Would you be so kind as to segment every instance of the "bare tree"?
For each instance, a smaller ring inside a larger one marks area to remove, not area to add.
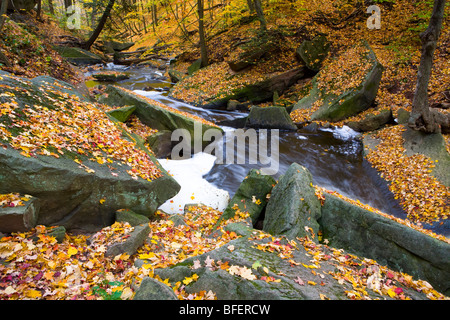
[[[108,4],[96,28],[89,39],[89,40],[84,43],[83,46],[84,49],[89,50],[92,45],[96,40],[100,34],[107,20],[114,5],[115,0],[109,0]]]
[[[413,129],[431,133],[449,130],[449,116],[430,108],[428,97],[428,84],[432,71],[433,57],[441,31],[446,0],[435,0],[432,13],[429,24],[426,30],[419,35],[422,43],[422,52],[418,72],[415,92],[412,105],[412,112],[411,112],[408,125]]]
[[[197,0],[198,19],[199,25],[200,48],[201,54],[201,67],[204,67],[208,65],[208,55],[207,50],[205,33],[204,26],[204,0]]]

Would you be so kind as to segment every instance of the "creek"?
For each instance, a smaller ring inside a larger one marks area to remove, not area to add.
[[[389,190],[387,184],[377,173],[364,158],[362,154],[362,144],[356,137],[356,133],[347,127],[340,129],[321,129],[314,131],[301,129],[295,132],[279,131],[279,170],[274,176],[277,180],[294,161],[310,170],[314,184],[340,193],[346,196],[372,206],[382,211],[400,218],[407,217],[404,212]],[[247,116],[246,112],[205,109],[178,101],[169,97],[168,92],[173,84],[163,76],[163,72],[151,67],[126,67],[109,64],[105,70],[123,71],[129,75],[129,79],[120,81],[114,84],[137,92],[172,107],[201,117],[215,123]],[[228,191],[231,198],[246,175],[251,168],[262,168],[261,164],[214,164],[211,170],[202,177],[218,188]],[[92,87],[103,83],[95,81],[87,81],[87,86]],[[225,131],[236,130],[229,127],[222,127]],[[255,144],[245,148],[256,148]],[[89,75],[97,71],[85,73]]]

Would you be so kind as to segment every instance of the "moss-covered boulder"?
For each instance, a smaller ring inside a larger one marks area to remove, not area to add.
[[[375,114],[370,114],[366,115],[363,119],[356,121],[350,121],[346,122],[347,126],[356,131],[361,132],[373,131],[379,129],[384,125],[393,121],[392,109],[385,109]]]
[[[167,285],[158,280],[149,277],[145,277],[142,281],[140,286],[133,299],[134,300],[178,300],[178,298],[172,289]]]
[[[322,66],[322,62],[327,56],[329,51],[330,45],[325,36],[321,35],[311,40],[306,40],[301,43],[301,45],[297,48],[296,53],[299,59],[304,62],[307,67],[311,70],[318,72]]]
[[[55,50],[59,52],[61,56],[67,60],[71,63],[77,65],[98,64],[103,62],[101,57],[93,53],[83,49],[75,47],[55,46]]]
[[[235,194],[230,201],[227,207],[221,217],[221,220],[233,218],[238,210],[241,212],[249,212],[253,224],[255,224],[264,208],[267,203],[267,196],[275,185],[276,183],[275,179],[271,176],[262,174],[258,169],[251,169],[243,180]]]
[[[146,141],[154,153],[157,158],[168,158],[171,154],[172,148],[174,144],[171,139],[172,132],[169,130],[161,130],[147,137]]]
[[[373,103],[375,99],[381,79],[383,67],[378,61],[376,55],[367,43],[364,42],[352,47],[336,58],[329,64],[323,67],[320,71],[313,79],[311,92],[295,104],[291,112],[297,109],[310,109],[312,113],[311,120],[339,121],[359,113],[369,108]]]
[[[411,156],[415,154],[422,154],[430,158],[435,163],[431,173],[438,180],[447,187],[450,187],[450,155],[447,149],[444,136],[440,133],[427,134],[410,128],[404,124],[405,130],[402,135],[404,141],[403,145],[407,156]]]
[[[289,114],[284,107],[270,106],[272,107],[261,107],[253,106],[250,111],[245,123],[245,127],[252,128],[278,129],[285,130],[297,130],[297,126],[293,122],[290,117]]]
[[[128,209],[120,209],[116,211],[115,220],[115,221],[120,222],[126,222],[130,224],[132,227],[137,226],[143,224],[148,224],[150,220],[146,217],[140,214],[138,214]]]
[[[40,208],[37,224],[63,226],[68,229],[97,230],[114,222],[116,210],[123,208],[127,208],[151,218],[159,206],[178,193],[180,186],[162,167],[146,147],[136,145],[135,140],[123,126],[118,125],[94,104],[76,92],[70,84],[48,78],[34,81],[14,76],[5,72],[0,72],[0,193],[16,193],[27,194],[40,199]]]
[[[280,179],[277,185],[273,188],[270,199],[266,207],[263,230],[274,235],[284,235],[289,238],[309,236],[311,237],[317,235],[319,228],[318,220],[321,214],[321,207],[320,202],[315,194],[315,190],[312,184],[312,176],[308,169],[294,162]]]
[[[129,255],[135,254],[137,250],[147,239],[150,232],[150,226],[147,224],[142,224],[133,228],[133,230],[126,236],[128,236],[124,241],[120,240],[109,245],[105,253],[105,257],[113,257],[125,253]]]
[[[268,42],[263,42],[258,45],[246,46],[244,45],[239,54],[233,59],[227,62],[232,71],[238,72],[246,68],[257,64],[260,60],[267,52],[271,51],[273,44]]]
[[[196,60],[187,68],[188,74],[188,75],[192,75],[201,68],[202,61],[201,58]]]
[[[136,107],[134,106],[126,106],[118,108],[108,111],[107,114],[113,117],[119,121],[125,123],[131,116],[136,109]]]
[[[174,59],[170,61],[169,66],[167,71],[170,78],[173,83],[176,83],[184,79],[184,78],[189,76],[187,69],[182,71],[182,70],[179,69],[179,61],[176,59]]]

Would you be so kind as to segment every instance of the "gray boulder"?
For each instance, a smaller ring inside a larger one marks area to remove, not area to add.
[[[309,249],[305,249],[305,245],[297,240],[293,240],[289,243],[284,239],[279,240],[276,244],[269,242],[273,237],[259,238],[259,230],[248,228],[246,234],[257,235],[251,239],[247,236],[234,240],[219,248],[201,255],[189,258],[174,266],[162,269],[155,269],[154,273],[164,279],[169,279],[170,283],[175,283],[195,274],[199,277],[184,287],[186,293],[196,293],[210,290],[216,295],[218,300],[314,300],[326,299],[337,300],[350,299],[345,293],[353,289],[351,283],[346,281],[340,283],[333,276],[337,266],[345,268],[347,261],[339,266],[339,261],[333,258],[315,263],[309,250],[320,250],[322,256],[333,255],[331,248],[320,246],[316,246],[312,243],[308,243]],[[403,288],[404,293],[415,299],[426,299],[424,294],[420,294],[408,288]],[[380,299],[379,294],[367,289],[367,295],[373,299]],[[281,250],[262,250],[257,247],[276,246]],[[289,257],[283,256],[282,248],[288,248]],[[227,263],[229,267],[222,269],[220,263]],[[194,260],[198,260],[194,269]],[[138,265],[144,263],[140,261]]]
[[[0,232],[10,233],[15,232],[23,232],[28,231],[36,226],[38,220],[40,205],[39,199],[32,197],[27,201],[21,201],[23,205],[18,205],[11,207],[0,207]]]
[[[253,106],[250,111],[245,124],[245,127],[252,128],[276,129],[287,130],[297,130],[297,126],[294,124],[285,108],[283,107],[272,106],[270,107],[261,107]]]
[[[321,35],[323,36],[318,36],[311,40],[307,40],[303,41],[296,51],[297,56],[303,61],[308,68],[314,71],[318,72],[320,70],[323,61],[326,57],[329,51],[330,45],[325,36]]]
[[[243,180],[235,194],[224,211],[220,220],[229,219],[235,216],[235,214],[238,209],[242,212],[249,212],[253,224],[255,224],[264,208],[267,203],[267,196],[271,191],[276,182],[274,178],[268,175],[263,175],[259,170],[251,169]]]
[[[171,154],[173,143],[171,139],[172,131],[168,130],[161,130],[147,137],[147,142],[151,149],[155,154],[156,158],[165,158],[170,156]]]
[[[133,231],[129,235],[129,236],[125,241],[121,242],[117,242],[110,245],[107,249],[105,253],[105,257],[111,257],[125,253],[129,255],[133,255],[137,250],[145,241],[147,239],[150,232],[150,227],[147,223],[142,225],[135,226]]]
[[[195,61],[187,68],[188,74],[189,76],[193,75],[196,71],[200,70],[202,62],[201,58]]]
[[[274,235],[284,235],[289,238],[302,237],[308,236],[317,240],[315,236],[319,230],[319,225],[317,221],[320,217],[321,213],[321,205],[319,200],[315,194],[315,189],[312,185],[312,176],[308,169],[294,162],[280,179],[277,185],[273,188],[270,199],[266,207],[263,230]]]
[[[366,116],[361,120],[357,121],[346,122],[346,125],[352,129],[359,132],[363,132],[372,131],[376,130],[380,128],[384,125],[393,121],[392,110],[388,109],[382,111],[378,114],[370,114]]]
[[[178,298],[174,292],[170,287],[163,283],[155,279],[148,277],[146,277],[142,280],[141,284],[134,297],[133,300],[178,300]]]

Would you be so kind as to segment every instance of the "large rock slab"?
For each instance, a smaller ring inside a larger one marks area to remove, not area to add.
[[[320,202],[315,194],[315,190],[312,184],[312,176],[308,169],[294,162],[280,179],[277,185],[273,188],[270,199],[266,207],[263,231],[277,235],[284,235],[289,238],[302,237],[307,236],[311,237],[316,235],[319,230],[319,225],[317,221],[320,217],[321,213],[321,207]]]
[[[103,62],[101,57],[93,53],[83,49],[75,47],[56,46],[55,50],[59,52],[61,56],[67,60],[71,63],[77,65],[82,65],[99,64]]]
[[[325,278],[326,286],[320,286],[302,285],[294,281],[300,277],[305,284],[309,281],[317,280],[311,272],[302,266],[292,267],[290,263],[274,252],[265,252],[256,248],[256,244],[267,244],[266,240],[254,241],[249,241],[246,237],[231,241],[228,245],[199,256],[190,258],[175,266],[163,269],[155,269],[154,272],[163,279],[169,278],[169,282],[174,283],[196,274],[199,278],[185,287],[186,293],[193,293],[205,290],[214,292],[219,300],[320,300],[320,293],[325,293],[329,299],[345,299],[345,294],[336,281],[327,281],[333,279],[327,274]],[[248,280],[236,274],[232,274],[227,270],[206,267],[207,260],[216,262],[220,261],[228,263],[230,267],[235,266],[237,270],[247,270]],[[304,249],[294,253],[293,260],[309,264],[306,254],[304,256]],[[271,271],[265,273],[261,268],[257,270],[251,268],[257,263]],[[270,277],[279,282],[268,282],[260,279],[265,276]],[[194,260],[199,260],[201,268],[193,269]],[[233,246],[233,251],[228,250],[228,246]],[[331,270],[326,268],[321,271]]]
[[[405,272],[417,278],[426,280],[437,290],[449,296],[450,290],[450,244],[432,237],[426,234],[390,219],[382,215],[360,207],[333,195],[325,193],[325,200],[322,210],[320,222],[324,238],[328,240],[330,246],[343,248],[351,253],[377,260],[381,264],[386,264],[393,269]]]
[[[381,79],[383,67],[379,62],[375,54],[368,44],[364,42],[349,49],[342,54],[334,59],[331,63],[321,69],[319,73],[312,79],[312,88],[309,94],[297,102],[294,106],[291,112],[297,109],[311,109],[312,113],[311,120],[339,121],[359,113],[369,108],[373,103],[375,99]]]
[[[2,72],[0,76],[0,99],[4,113],[0,118],[0,193],[18,193],[31,195],[40,199],[40,209],[37,224],[50,225],[61,225],[68,229],[97,230],[114,222],[115,213],[118,209],[127,208],[151,218],[159,206],[178,192],[180,188],[179,184],[163,169],[149,151],[138,146],[129,133],[109,119],[107,115],[75,92],[71,94],[73,86],[61,81],[47,82],[38,81],[39,85],[34,82]],[[133,157],[138,155],[155,173],[153,179],[141,177],[135,166]],[[120,150],[130,152],[129,157],[120,156]],[[38,124],[47,117],[51,120]],[[32,134],[33,139],[28,139],[28,134]]]
[[[129,90],[115,86],[108,86],[105,91],[107,95],[101,98],[100,102],[113,106],[136,106],[134,113],[142,123],[154,129],[161,130],[166,130],[173,131],[177,129],[186,129],[189,133],[193,145],[194,142],[196,128],[198,128],[199,132],[201,138],[204,132],[209,129],[214,129],[222,132],[222,129],[210,122],[198,117],[185,112],[182,112]]]

